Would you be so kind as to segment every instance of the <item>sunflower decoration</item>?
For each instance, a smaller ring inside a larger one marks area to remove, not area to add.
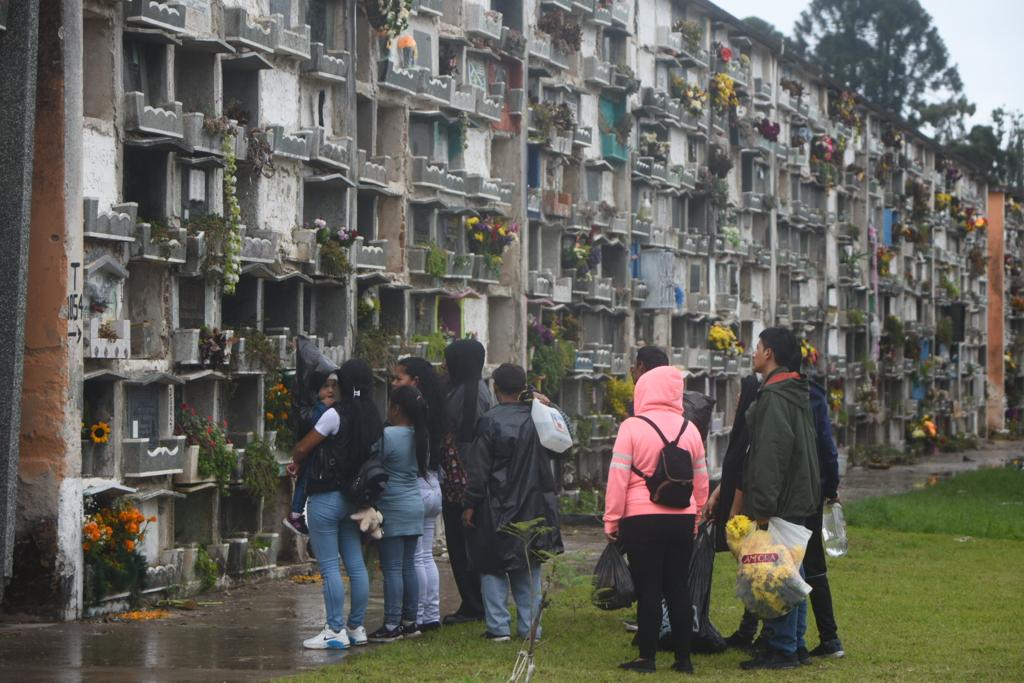
[[[111,431],[109,424],[103,421],[101,421],[91,425],[89,429],[89,436],[92,442],[96,444],[104,444],[108,442],[110,437]]]

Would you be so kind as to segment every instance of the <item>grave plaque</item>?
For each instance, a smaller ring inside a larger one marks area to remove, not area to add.
[[[675,291],[675,255],[667,251],[643,251],[640,255],[640,266],[641,278],[647,283],[649,292],[642,304],[642,309],[672,309],[676,308]]]
[[[126,391],[126,420],[124,434],[129,438],[148,438],[151,447],[156,447],[160,433],[160,391],[163,386],[127,386]]]
[[[205,280],[201,278],[179,278],[179,327],[183,329],[194,329],[201,328],[205,323]]]

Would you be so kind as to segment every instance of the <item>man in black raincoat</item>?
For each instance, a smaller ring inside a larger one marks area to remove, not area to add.
[[[520,399],[526,390],[526,373],[520,366],[505,364],[495,370],[493,377],[497,404],[480,419],[468,462],[468,482],[463,519],[466,525],[471,559],[480,573],[487,629],[484,636],[492,640],[509,640],[511,622],[507,606],[509,583],[517,606],[519,638],[526,638],[541,598],[541,554],[561,553],[563,548],[559,527],[557,486],[552,469],[551,454],[541,445],[531,417],[531,404]],[[539,519],[548,530],[531,543],[529,562],[522,540],[505,531],[507,525]]]

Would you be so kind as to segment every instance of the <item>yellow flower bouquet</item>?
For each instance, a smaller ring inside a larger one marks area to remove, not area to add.
[[[749,518],[739,514],[726,524],[726,539],[739,563],[735,593],[749,610],[766,619],[776,618],[787,613],[805,599],[811,589],[799,573],[811,532],[804,527],[776,518],[770,519],[768,531],[757,529]]]

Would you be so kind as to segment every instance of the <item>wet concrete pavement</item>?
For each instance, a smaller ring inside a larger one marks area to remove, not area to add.
[[[172,610],[167,618],[149,622],[122,623],[96,620],[66,624],[19,622],[9,616],[0,621],[0,681],[110,682],[161,681],[253,681],[266,680],[342,661],[345,656],[357,656],[361,649],[339,652],[302,650],[301,640],[320,631],[325,617],[320,583],[299,584],[287,579],[251,584],[225,592],[206,594],[197,599],[204,603],[195,611]],[[920,486],[931,477],[1002,464],[1008,457],[1024,452],[1024,442],[1001,442],[964,454],[938,454],[923,459],[915,465],[893,467],[887,470],[850,469],[844,480],[840,495],[845,500],[902,492]],[[578,553],[581,563],[592,563],[605,545],[599,527],[575,527],[563,530],[567,551]],[[447,561],[438,560],[442,581],[442,615],[457,608],[457,596]],[[381,624],[382,606],[379,574],[374,576],[366,625],[371,631]]]
[[[869,497],[895,494],[921,487],[933,477],[945,478],[956,474],[981,468],[1002,466],[1011,457],[1024,453],[1024,441],[997,441],[984,444],[981,449],[959,453],[938,453],[920,458],[914,464],[893,466],[885,470],[878,470],[866,468],[851,468],[842,480],[839,493],[842,500],[851,501]]]
[[[376,647],[372,645],[343,652],[303,650],[300,641],[319,632],[325,620],[321,584],[281,580],[249,584],[227,592],[209,593],[195,598],[202,604],[195,611],[170,610],[170,616],[156,621],[124,623],[94,620],[68,624],[0,622],[0,681],[24,682],[95,683],[194,681],[265,681],[333,663]],[[569,528],[563,533],[568,551],[578,553],[592,563],[605,544],[599,527]],[[370,601],[365,625],[370,632],[382,624],[383,605],[379,573],[372,577]],[[440,559],[442,615],[458,608],[457,593],[447,561]]]

